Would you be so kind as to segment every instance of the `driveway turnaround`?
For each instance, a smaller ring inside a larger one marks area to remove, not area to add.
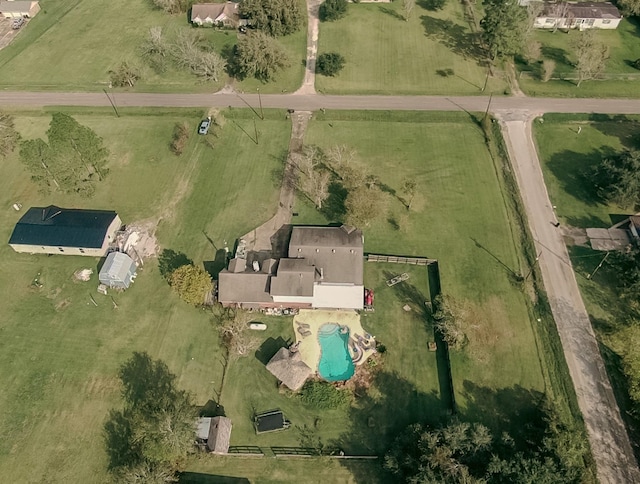
[[[640,475],[631,444],[618,408],[589,318],[583,303],[572,265],[548,195],[532,134],[532,118],[512,115],[502,116],[501,124],[535,244],[541,270],[551,309],[556,323],[587,431],[597,469],[598,480],[602,483],[640,483]]]

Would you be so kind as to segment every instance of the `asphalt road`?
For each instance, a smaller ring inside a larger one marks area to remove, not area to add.
[[[468,111],[482,112],[488,109],[500,119],[537,249],[541,255],[539,261],[544,283],[586,426],[600,483],[640,483],[640,472],[612,390],[589,318],[583,302],[561,233],[552,223],[556,220],[548,195],[531,133],[531,118],[548,112],[571,113],[640,114],[640,100],[610,99],[556,99],[513,97],[450,97],[420,96],[330,96],[311,94],[256,95],[227,93],[203,94],[91,93],[26,92],[0,91],[0,106],[38,107],[43,106],[109,106],[113,103],[118,107],[248,107],[283,108],[307,111],[324,109]]]
[[[260,99],[257,94],[233,94],[229,93],[205,94],[171,94],[127,93],[118,92],[109,94],[117,107],[247,107],[247,102],[257,110],[261,99],[263,107],[272,108],[289,108],[297,110],[341,109],[372,110],[430,110],[453,111],[457,110],[478,111],[486,111],[490,97],[387,96],[345,96],[306,94],[281,94],[261,95]],[[573,113],[640,114],[640,100],[612,99],[559,99],[537,98],[493,97],[490,107],[491,112],[525,112],[535,114],[548,112]],[[109,96],[103,93],[23,92],[0,91],[0,106],[110,106]]]
[[[535,244],[540,268],[552,312],[554,316],[589,438],[593,455],[596,462],[598,479],[602,483],[640,483],[640,474],[630,441],[616,401],[587,311],[583,303],[575,275],[560,228],[554,225],[557,219],[545,185],[532,134],[530,118],[526,119],[502,121],[501,124]]]

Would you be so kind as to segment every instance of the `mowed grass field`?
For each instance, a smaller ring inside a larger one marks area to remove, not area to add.
[[[552,80],[546,83],[540,81],[537,73],[539,65],[533,66],[532,75],[525,75],[520,78],[520,86],[526,94],[534,96],[575,97],[638,97],[640,92],[640,71],[632,67],[631,63],[640,57],[640,24],[636,18],[624,18],[616,30],[597,30],[597,38],[609,47],[609,58],[606,63],[604,75],[610,78],[606,80],[584,81],[578,89],[573,80]],[[535,39],[542,44],[542,57],[553,60],[556,64],[554,77],[576,78],[575,65],[576,60],[572,43],[581,33],[577,31],[570,31],[569,33],[540,30],[535,33]],[[521,67],[526,70],[531,70],[531,66]]]
[[[228,81],[226,74],[217,82],[204,82],[187,72],[170,65],[165,73],[158,74],[141,59],[141,46],[151,27],[160,26],[169,38],[179,30],[192,29],[185,14],[170,15],[153,8],[151,1],[142,0],[134,2],[115,0],[106,2],[99,0],[42,0],[40,13],[27,24],[11,44],[0,51],[0,86],[7,89],[28,90],[80,90],[99,91],[109,86],[109,71],[117,68],[123,60],[140,66],[142,77],[134,89],[143,92],[215,92]],[[237,89],[254,92],[257,86],[264,92],[294,91],[300,84],[305,70],[302,62],[306,55],[306,24],[298,33],[278,39],[291,59],[291,66],[277,76],[276,82],[264,84],[252,79],[237,83]],[[203,28],[197,30],[220,53],[227,51],[237,42],[237,32]]]
[[[275,212],[275,202],[269,211],[243,200],[276,200],[277,191],[269,177],[270,171],[282,166],[279,156],[287,146],[290,126],[282,114],[259,125],[264,141],[257,147],[230,121],[212,151],[194,131],[203,113],[195,111],[122,111],[119,119],[107,111],[83,111],[74,115],[79,122],[91,126],[105,141],[110,150],[109,176],[91,200],[53,194],[49,196],[40,195],[14,153],[0,165],[4,189],[0,192],[0,239],[0,295],[0,384],[3,390],[0,396],[0,466],[3,482],[104,482],[108,480],[102,430],[109,409],[121,405],[117,369],[135,351],[145,351],[165,361],[178,378],[178,384],[193,394],[195,402],[203,406],[213,395],[221,377],[217,338],[208,314],[181,303],[161,277],[153,260],[148,261],[135,283],[126,293],[111,293],[118,306],[115,310],[111,298],[97,294],[97,258],[17,255],[6,243],[20,214],[10,206],[17,201],[25,208],[53,204],[68,207],[115,209],[126,223],[163,216],[158,240],[162,246],[184,250],[199,265],[207,256],[207,241],[199,231],[209,227],[211,238],[239,236],[247,224],[258,223]],[[47,112],[16,113],[16,125],[25,139],[44,135],[51,117]],[[184,154],[177,158],[168,148],[175,122],[188,122],[194,133]],[[75,283],[71,274],[82,267],[95,270],[90,283]],[[182,185],[212,194],[210,200],[197,202],[191,189],[181,190]],[[31,285],[36,276],[42,284],[41,289]],[[202,237],[202,241],[187,238],[193,235]],[[225,172],[232,165],[234,177]],[[91,303],[90,295],[99,303],[97,307]],[[182,236],[190,241],[181,245]]]
[[[429,94],[438,95],[467,94],[472,95],[481,94],[487,75],[487,68],[478,63],[479,55],[468,24],[464,19],[462,6],[457,2],[448,2],[443,10],[436,12],[427,10],[421,6],[422,2],[417,2],[409,22],[403,19],[402,1],[382,4],[349,4],[348,13],[342,20],[320,23],[319,53],[338,52],[346,58],[345,68],[335,77],[316,76],[316,88],[319,92],[335,94]],[[485,93],[493,92],[502,93],[507,86],[501,78],[489,78]]]
[[[543,370],[544,360],[553,356],[538,354],[525,294],[510,282],[510,271],[520,272],[521,249],[514,243],[513,226],[503,196],[503,187],[484,144],[482,132],[463,115],[438,113],[375,113],[329,112],[324,116],[318,115],[310,126],[304,142],[326,148],[343,144],[356,150],[359,158],[379,179],[385,190],[401,197],[402,179],[409,178],[417,182],[417,194],[410,212],[393,194],[389,195],[387,211],[365,229],[365,252],[423,256],[439,260],[443,292],[464,303],[477,322],[469,333],[470,345],[463,353],[451,352],[455,393],[460,413],[493,426],[498,411],[480,407],[499,391],[503,396],[523,390],[533,396],[544,389]],[[297,209],[301,222],[317,222],[324,218],[300,199]],[[379,317],[395,326],[401,312],[401,303],[396,301]],[[368,264],[365,284],[379,284],[379,280]],[[419,366],[434,364],[427,358],[419,357],[415,364]],[[406,271],[407,266],[399,265],[390,270],[398,273]],[[336,221],[329,215],[326,221]]]

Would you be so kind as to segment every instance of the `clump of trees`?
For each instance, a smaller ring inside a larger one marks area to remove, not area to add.
[[[291,34],[301,29],[304,24],[305,18],[305,13],[300,7],[300,3],[296,0],[243,0],[240,4],[240,15],[248,19],[251,26],[262,31],[270,36],[275,37]]]
[[[181,123],[175,123],[170,148],[173,153],[178,156],[182,154],[185,148],[189,138],[189,128],[188,123],[185,122]]]
[[[609,49],[607,45],[598,40],[596,32],[592,30],[587,30],[580,33],[574,38],[572,43],[577,60],[575,65],[578,77],[576,85],[578,88],[584,80],[590,80],[598,78],[604,71],[606,66],[606,62],[609,58]]]
[[[109,71],[111,85],[115,87],[134,87],[136,83],[142,76],[140,68],[135,64],[125,61],[123,61],[115,70]]]
[[[630,16],[640,16],[640,0],[618,0],[616,3],[621,9],[625,15]]]
[[[106,448],[109,458],[109,468],[118,482],[138,483],[145,482],[174,482],[181,462],[193,447],[193,437],[196,414],[189,395],[176,387],[176,376],[170,372],[166,364],[159,360],[154,360],[146,353],[136,352],[119,370],[124,406],[123,410],[112,410],[104,426]]]
[[[339,19],[345,16],[347,12],[348,5],[347,0],[325,0],[321,5],[319,11],[319,17],[321,21],[334,21]]]
[[[322,75],[328,76],[332,77],[336,75],[344,68],[345,62],[345,58],[341,54],[334,52],[329,53],[324,53],[319,55],[316,61],[316,72]]]
[[[214,313],[213,322],[218,332],[221,341],[227,352],[228,359],[248,356],[258,345],[258,340],[252,336],[249,328],[249,324],[251,319],[251,314],[243,310],[219,307]]]
[[[301,390],[300,395],[301,400],[307,405],[316,409],[322,410],[331,409],[343,408],[347,406],[351,403],[351,396],[349,392],[338,389],[328,382],[314,380],[310,380],[305,383]]]
[[[212,291],[213,287],[211,276],[202,268],[189,263],[178,268],[173,271],[169,277],[169,283],[173,290],[187,303],[198,306],[204,304],[206,295]]]
[[[6,113],[0,112],[0,157],[4,158],[13,152],[19,143],[20,137],[18,132],[15,128],[13,116]]]
[[[170,14],[185,13],[190,7],[193,2],[189,0],[152,0],[153,5],[157,8],[162,10]]]
[[[498,58],[510,57],[522,52],[528,27],[528,20],[527,11],[519,5],[516,0],[488,0],[485,4],[485,16],[480,22],[482,29],[482,37],[487,47],[489,58],[493,61]]]
[[[20,158],[31,174],[31,178],[40,185],[42,191],[48,193],[51,189],[70,194],[74,193],[84,197],[91,197],[95,191],[96,183],[103,180],[109,174],[106,166],[109,153],[104,146],[101,138],[90,128],[82,125],[69,115],[61,113],[54,113],[47,133],[48,143],[41,139],[24,140],[20,145]]]
[[[240,38],[234,49],[234,55],[232,59],[230,69],[235,76],[241,79],[248,77],[254,77],[259,80],[266,82],[273,79],[278,72],[291,65],[290,60],[286,52],[278,42],[272,37],[260,31],[251,31]]]
[[[545,415],[545,434],[536,437],[533,442],[517,443],[505,432],[499,439],[494,438],[488,428],[481,424],[454,420],[444,427],[434,428],[419,424],[410,425],[396,440],[385,456],[383,467],[403,482],[487,482],[506,483],[511,482],[550,483],[554,482],[581,483],[584,465],[582,460],[588,452],[583,433],[562,424],[557,416],[550,413]]]
[[[606,201],[615,203],[622,208],[630,208],[634,209],[640,206],[640,150],[628,150],[617,155],[603,159],[600,164],[596,166],[590,174],[591,179],[599,196]]]

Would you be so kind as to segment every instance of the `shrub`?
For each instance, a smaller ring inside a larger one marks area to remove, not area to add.
[[[324,53],[320,55],[317,60],[316,67],[316,71],[320,74],[327,76],[335,76],[344,67],[345,61],[344,57],[338,53],[333,52],[331,53]]]
[[[347,12],[347,0],[326,0],[320,7],[319,13],[319,17],[321,21],[332,21],[337,20],[343,17]]]
[[[317,409],[334,409],[344,407],[350,403],[351,397],[349,393],[345,391],[337,389],[331,384],[327,382],[317,381],[308,381],[303,387],[301,393],[301,399],[306,404]]]
[[[171,145],[171,151],[178,156],[181,155],[185,148],[189,137],[188,127],[186,123],[176,123],[174,127],[173,135]]]
[[[544,82],[548,82],[552,77],[555,70],[556,65],[555,61],[548,59],[544,59],[542,63],[541,80]]]
[[[209,274],[201,268],[190,264],[182,266],[173,271],[169,279],[170,285],[185,302],[198,306],[204,304],[206,294],[214,288]]]

